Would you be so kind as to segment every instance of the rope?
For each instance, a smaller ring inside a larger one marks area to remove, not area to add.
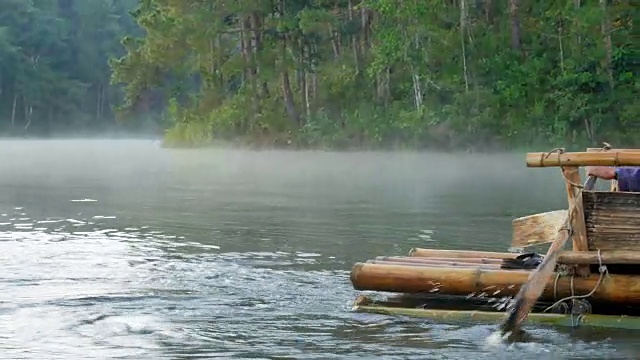
[[[602,261],[601,254],[600,250],[598,248],[598,256],[599,268],[598,268],[600,275],[598,280],[596,284],[592,290],[588,293],[583,295],[575,295],[574,290],[574,276],[572,273],[571,278],[570,286],[571,292],[571,296],[566,297],[559,300],[547,308],[542,312],[546,312],[552,308],[563,302],[568,300],[583,299],[592,296],[599,287],[605,275],[609,276],[608,275],[608,270],[606,265],[602,265]],[[555,293],[555,287],[554,289],[554,295]]]
[[[561,172],[562,170],[562,175],[566,182],[570,184],[574,187],[581,189],[582,189],[585,187],[581,184],[579,184],[574,182],[568,178],[564,170],[564,166],[560,166]]]
[[[573,275],[574,273],[574,268],[568,266],[564,264],[559,264],[557,267],[556,275],[554,281],[554,289],[553,298],[557,300],[557,283],[560,277],[562,276],[566,276]]]
[[[565,148],[555,148],[545,153],[543,153],[541,154],[540,163],[541,167],[543,164],[545,159],[546,159],[553,153],[558,153],[559,155],[565,152]],[[561,164],[560,160],[560,156],[558,156],[558,166],[562,167]]]

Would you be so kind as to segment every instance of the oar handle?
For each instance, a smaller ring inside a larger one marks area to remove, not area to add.
[[[593,189],[595,185],[597,178],[596,176],[590,175],[586,182],[583,189],[588,191]]]

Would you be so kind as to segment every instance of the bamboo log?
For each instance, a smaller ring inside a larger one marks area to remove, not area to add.
[[[406,266],[429,267],[445,267],[445,268],[454,266],[457,267],[485,268],[490,269],[500,269],[500,264],[488,264],[461,262],[438,261],[420,262],[407,262],[401,261],[379,260],[368,260],[365,262],[369,264],[396,265]]]
[[[405,257],[383,256],[379,256],[375,258],[375,260],[392,261],[396,261],[418,263],[422,263],[435,261],[448,263],[453,262],[460,262],[478,264],[498,264],[502,263],[502,259],[486,258],[466,258],[444,257]]]
[[[477,267],[423,267],[356,263],[351,272],[351,282],[356,290],[364,290],[407,293],[432,292],[437,288],[439,293],[453,295],[465,295],[486,292],[487,296],[492,297],[513,296],[517,294],[521,286],[528,281],[531,271],[519,270],[502,270],[484,269]],[[611,302],[640,304],[640,276],[611,274],[603,278],[602,282],[594,292],[592,298],[596,300]],[[557,281],[554,272],[547,282],[540,300],[545,301],[552,301],[554,297],[554,286],[556,291],[556,296],[561,297],[586,294],[592,291],[598,283],[599,275],[593,274],[587,277],[573,277],[573,295],[571,288],[571,277],[565,276],[558,277]]]
[[[607,251],[601,251],[599,256],[597,251],[576,252],[570,251],[560,252],[558,259],[558,263],[565,264],[583,264],[587,265],[592,264],[599,264],[601,260],[602,264],[636,264],[640,266],[640,251],[630,251],[611,250]]]
[[[546,167],[569,166],[640,166],[640,149],[636,152],[629,152],[623,151],[612,150],[603,152],[570,152],[562,153],[534,152],[526,154],[526,163],[527,167]]]
[[[440,322],[457,321],[471,321],[491,323],[499,322],[504,317],[504,313],[500,312],[467,310],[441,310],[410,308],[394,307],[370,305],[356,305],[353,309],[354,311],[393,316],[406,316],[433,319]],[[591,314],[582,315],[578,317],[569,315],[546,313],[532,313],[528,315],[528,322],[538,325],[547,325],[573,327],[584,327],[613,328],[637,330],[640,329],[640,317],[632,316],[618,316]]]
[[[480,258],[484,260],[493,261],[497,262],[507,258],[513,259],[519,255],[518,253],[487,252],[475,251],[445,250],[431,249],[415,248],[411,250],[409,258],[424,259],[443,259],[438,256],[446,257],[449,260],[463,260]],[[600,258],[603,264],[638,264],[640,267],[640,251],[605,250],[600,252]],[[563,251],[558,256],[558,263],[571,265],[574,264],[599,264],[598,255],[598,251]],[[387,257],[378,257],[382,259]]]
[[[608,151],[627,152],[640,152],[640,149],[638,148],[634,149],[630,148],[617,148],[613,149],[593,148],[586,148],[586,151],[589,152],[599,152]]]
[[[495,259],[514,258],[518,256],[518,253],[502,252],[475,251],[457,250],[428,249],[424,248],[412,248],[409,253],[409,257],[446,257],[459,259],[466,258],[480,258]]]

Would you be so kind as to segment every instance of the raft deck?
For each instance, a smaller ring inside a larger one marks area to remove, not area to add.
[[[354,305],[355,310],[390,314],[429,317],[437,319],[464,318],[496,321],[504,316],[504,310],[510,299],[518,293],[536,267],[535,257],[526,262],[522,258],[527,246],[551,243],[562,228],[569,226],[572,249],[560,253],[555,271],[529,317],[532,322],[567,324],[570,317],[572,325],[599,324],[628,328],[640,328],[640,207],[640,193],[618,192],[616,182],[612,181],[610,191],[581,190],[579,166],[612,165],[640,166],[640,150],[589,149],[583,153],[552,152],[527,154],[527,167],[560,166],[565,179],[569,206],[578,200],[583,202],[564,224],[551,219],[561,216],[532,216],[533,220],[519,221],[518,226],[535,224],[536,229],[514,230],[511,252],[494,252],[412,248],[407,256],[381,256],[355,264],[351,272],[351,281],[354,288],[361,291],[394,293],[395,297],[379,302],[363,296],[358,297]],[[572,315],[580,315],[583,321],[577,323]]]

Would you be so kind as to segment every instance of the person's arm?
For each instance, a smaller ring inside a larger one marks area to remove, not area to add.
[[[616,169],[614,167],[600,166],[595,166],[591,167],[587,167],[587,175],[594,176],[595,176],[602,179],[609,180],[616,179],[617,173],[616,174]]]

